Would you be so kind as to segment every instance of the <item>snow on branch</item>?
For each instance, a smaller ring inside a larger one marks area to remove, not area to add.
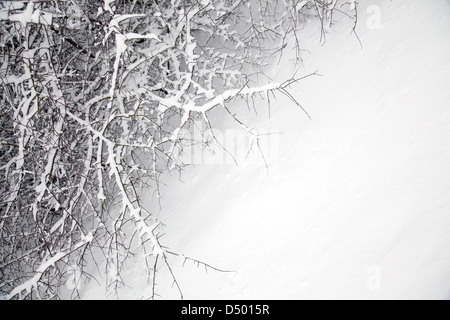
[[[6,299],[11,299],[17,296],[20,298],[25,297],[32,293],[32,288],[37,288],[41,284],[39,283],[44,273],[48,271],[50,268],[54,267],[56,263],[71,253],[85,246],[91,242],[94,235],[90,234],[85,237],[78,243],[71,248],[57,253],[54,256],[44,259],[40,265],[36,270],[33,277],[20,285],[14,288],[6,297]]]
[[[182,170],[187,163],[179,156],[181,147],[203,141],[192,141],[184,138],[183,131],[199,118],[205,122],[209,131],[213,129],[207,114],[217,107],[231,113],[227,105],[235,98],[252,99],[257,96],[269,98],[269,94],[280,92],[301,107],[289,92],[300,79],[289,79],[284,83],[262,82],[258,79],[277,54],[281,58],[289,35],[293,33],[298,55],[301,50],[296,31],[308,20],[318,20],[324,37],[337,9],[356,13],[356,1],[318,0],[293,1],[283,0],[268,1],[188,0],[156,1],[77,0],[73,1],[0,1],[0,212],[0,295],[15,299],[58,298],[61,286],[69,282],[75,297],[79,297],[78,284],[91,277],[84,268],[88,260],[99,268],[101,261],[106,261],[108,289],[114,294],[122,284],[121,272],[128,257],[143,254],[150,280],[155,285],[157,261],[163,262],[178,285],[167,258],[173,253],[160,244],[159,234],[163,225],[154,213],[159,208],[144,206],[143,195],[153,193],[158,202],[164,174],[172,170]],[[190,261],[218,271],[222,269],[179,255]],[[244,123],[232,115],[244,128]]]

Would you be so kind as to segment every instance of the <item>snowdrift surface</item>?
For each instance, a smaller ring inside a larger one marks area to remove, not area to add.
[[[248,158],[237,156],[238,166],[205,157],[203,162],[168,180],[162,194],[161,220],[166,224],[166,235],[160,240],[172,250],[203,261],[215,267],[236,272],[224,273],[208,270],[180,257],[169,260],[186,299],[450,299],[450,163],[450,41],[449,1],[362,1],[359,10],[358,35],[362,42],[362,50],[348,23],[335,24],[327,35],[325,46],[321,44],[317,25],[310,23],[301,31],[303,62],[298,74],[305,75],[318,70],[319,76],[306,78],[293,87],[294,96],[311,115],[312,121],[287,98],[280,95],[271,100],[270,117],[264,100],[256,103],[257,117],[245,104],[232,106],[238,115],[257,131],[276,133],[269,136],[261,136],[261,144],[269,169],[255,147]],[[129,286],[118,293],[120,299],[137,299],[152,295],[145,275],[135,263],[124,276]],[[271,74],[279,82],[290,77],[295,69],[293,52],[286,49],[279,64],[274,64]],[[162,299],[180,298],[176,286],[171,286],[170,272],[161,264],[156,287]],[[215,123],[221,129],[240,130],[231,116],[218,112]],[[92,282],[84,289],[83,298],[104,298],[104,289]]]

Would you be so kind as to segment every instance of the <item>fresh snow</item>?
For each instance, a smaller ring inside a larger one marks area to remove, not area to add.
[[[24,29],[28,23],[32,23],[46,25],[52,25],[53,15],[50,13],[39,10],[33,10],[34,5],[32,1],[30,1],[25,9],[22,13],[18,14],[9,15],[8,12],[10,9],[17,8],[22,8],[21,4],[13,4],[8,6],[8,9],[4,10],[0,10],[0,20],[7,20],[13,22],[18,22],[22,24]]]
[[[363,48],[352,30],[351,22],[340,21],[327,30],[325,44],[321,43],[317,24],[311,21],[300,33],[303,61],[296,75],[303,76],[318,71],[319,76],[307,77],[291,87],[291,93],[311,115],[311,119],[287,97],[280,94],[270,98],[270,115],[266,101],[255,101],[257,115],[242,102],[230,107],[237,117],[256,132],[270,132],[274,134],[259,136],[264,159],[254,145],[247,158],[237,157],[238,166],[218,161],[204,161],[164,181],[159,218],[166,226],[161,243],[181,255],[168,258],[185,299],[450,299],[450,142],[450,42],[450,2],[443,0],[371,0],[360,2],[357,32]],[[152,291],[140,258],[129,261],[123,277],[128,286],[118,291],[117,296],[105,296],[105,288],[93,280],[80,289],[83,299],[102,298],[138,299],[151,297]],[[275,82],[283,82],[299,68],[293,61],[295,54],[287,47],[282,57],[268,72]],[[161,262],[157,277],[157,292],[162,299],[178,299],[180,295],[167,267]],[[209,120],[219,130],[243,130],[229,114],[219,107],[210,111]],[[214,267],[235,272],[218,272],[184,259],[182,255],[202,261]],[[159,210],[149,190],[148,207]]]

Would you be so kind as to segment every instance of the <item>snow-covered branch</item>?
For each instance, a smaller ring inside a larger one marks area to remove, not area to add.
[[[153,190],[158,196],[161,177],[170,170],[181,170],[185,165],[178,153],[180,145],[196,143],[184,139],[183,132],[197,119],[202,119],[212,131],[208,115],[214,108],[225,108],[235,98],[269,97],[269,93],[280,92],[289,96],[290,86],[295,84],[295,78],[283,83],[257,80],[269,60],[283,51],[287,34],[296,32],[302,23],[312,17],[318,18],[325,33],[327,21],[332,20],[332,11],[339,7],[337,0],[273,1],[183,0],[161,1],[76,0],[72,1],[0,1],[0,260],[0,294],[9,298],[58,298],[58,287],[76,274],[77,281],[88,274],[83,269],[86,252],[98,251],[107,261],[109,287],[113,290],[120,285],[120,270],[128,256],[141,253],[148,263],[149,280],[154,282],[157,262],[167,262],[167,251],[159,242],[158,235],[162,225],[151,208],[143,207],[142,190]],[[348,10],[356,11],[355,2],[349,1]]]

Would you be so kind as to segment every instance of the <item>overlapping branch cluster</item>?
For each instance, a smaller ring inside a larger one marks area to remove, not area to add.
[[[336,7],[336,1],[240,0],[74,0],[70,1],[1,1],[0,6],[0,140],[0,294],[7,298],[59,298],[63,284],[76,291],[80,283],[90,276],[85,269],[87,261],[106,261],[108,287],[113,290],[121,284],[121,271],[126,258],[140,251],[144,254],[153,282],[158,260],[167,262],[167,252],[158,241],[159,221],[143,205],[141,190],[153,189],[158,196],[160,175],[167,171],[184,167],[179,155],[184,144],[193,142],[183,140],[182,130],[200,118],[211,128],[207,111],[224,105],[236,97],[250,98],[286,89],[293,79],[281,84],[271,83],[258,87],[250,73],[261,71],[268,57],[283,48],[288,33],[295,32],[300,22],[310,17],[326,20]]]

